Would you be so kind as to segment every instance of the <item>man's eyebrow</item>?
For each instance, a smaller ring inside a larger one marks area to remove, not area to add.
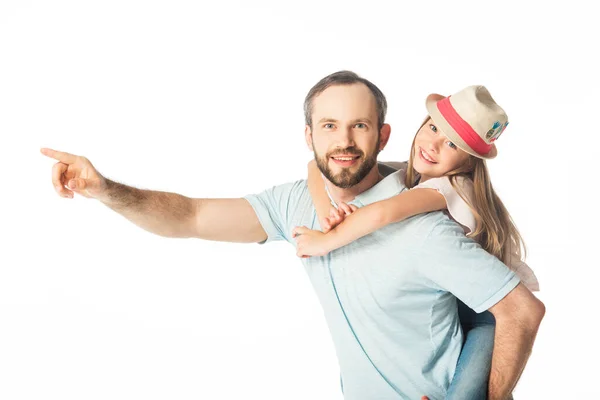
[[[353,124],[358,123],[363,123],[372,124],[371,120],[368,118],[360,118],[352,121]]]
[[[330,118],[323,118],[317,122],[320,124],[320,123],[329,122],[338,122],[337,120]]]
[[[363,123],[372,124],[371,120],[368,118],[359,118],[351,121],[352,124],[359,123]],[[328,123],[335,122],[339,122],[338,120],[331,118],[323,118],[318,121],[319,124],[327,122]]]

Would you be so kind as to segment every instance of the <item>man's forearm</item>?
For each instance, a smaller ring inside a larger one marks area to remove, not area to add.
[[[98,198],[102,203],[123,216],[138,226],[154,234],[167,237],[191,237],[191,228],[196,210],[196,203],[193,199],[174,193],[138,189],[106,179],[106,187],[103,195]]]
[[[528,322],[517,319],[496,319],[495,338],[488,390],[488,400],[506,400],[512,392],[525,367],[531,352],[542,316],[538,318]]]

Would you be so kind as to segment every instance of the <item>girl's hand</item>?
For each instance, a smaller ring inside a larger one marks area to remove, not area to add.
[[[329,248],[326,236],[323,232],[307,228],[303,226],[300,226],[293,229],[292,233],[292,237],[296,239],[297,247],[297,256],[304,258],[312,256],[323,256],[329,253],[332,249]]]
[[[332,206],[330,209],[328,216],[321,220],[319,222],[323,233],[328,233],[332,229],[340,223],[343,218],[338,212],[338,209]],[[340,219],[340,221],[336,220]]]
[[[349,205],[343,202],[339,202],[337,210],[335,207],[331,207],[329,217],[326,217],[322,223],[322,227],[323,233],[327,233],[341,223],[347,216],[351,214],[358,209],[355,205]]]

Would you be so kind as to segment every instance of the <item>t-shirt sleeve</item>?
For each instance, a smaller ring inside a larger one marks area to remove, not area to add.
[[[298,195],[297,191],[303,187],[306,189],[305,181],[296,181],[296,182],[275,186],[260,193],[256,194],[251,194],[244,197],[250,204],[253,208],[263,228],[267,234],[267,239],[259,244],[268,243],[274,241],[284,240],[291,241],[291,233],[288,228],[289,215],[298,199]]]
[[[436,190],[443,195],[446,201],[448,212],[452,218],[464,227],[466,233],[474,232],[476,228],[476,219],[471,209],[466,201],[461,196],[451,183],[448,177],[444,177],[433,178],[421,183],[413,188],[428,188]],[[473,186],[471,181],[463,177],[457,177],[457,184],[461,189],[463,196],[470,201],[473,195]]]
[[[421,247],[420,257],[425,261],[419,265],[419,270],[428,284],[435,288],[450,292],[479,314],[494,305],[507,295],[520,281],[519,277],[498,259],[487,252],[475,241],[465,236],[461,228],[451,220],[445,218],[435,225]]]
[[[536,291],[540,291],[539,282],[535,274],[532,269],[515,254],[513,253],[510,258],[509,266],[519,277],[522,283],[532,292]]]

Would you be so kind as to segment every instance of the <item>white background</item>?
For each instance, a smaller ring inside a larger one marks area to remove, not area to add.
[[[71,201],[56,196],[49,178],[53,161],[38,153],[41,146],[87,156],[105,176],[138,187],[182,193],[191,197],[238,197],[303,177],[311,154],[304,145],[302,103],[306,93],[322,76],[348,68],[375,82],[387,95],[392,138],[379,160],[406,160],[412,138],[425,114],[424,99],[431,92],[450,94],[472,84],[485,84],[509,115],[511,124],[498,142],[499,156],[489,164],[492,180],[529,245],[529,263],[538,274],[547,311],[528,365],[515,392],[516,399],[598,398],[597,283],[598,274],[597,241],[598,77],[596,14],[579,2],[525,2],[271,1],[0,1],[0,136],[1,140],[0,323],[0,399],[341,399],[337,361],[321,309],[291,245],[284,243],[262,246],[161,238],[142,230],[96,201],[78,197]]]

